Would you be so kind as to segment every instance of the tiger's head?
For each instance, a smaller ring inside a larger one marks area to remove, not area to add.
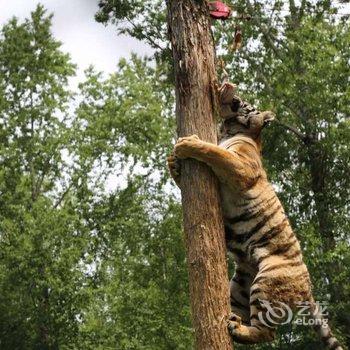
[[[275,116],[274,112],[268,111],[261,112],[242,100],[239,96],[235,95],[236,87],[234,84],[226,83],[221,87],[220,92],[221,112],[221,116],[223,120],[222,131],[223,136],[228,135],[233,136],[237,134],[243,134],[255,140],[259,139],[262,129],[269,123],[274,120]]]

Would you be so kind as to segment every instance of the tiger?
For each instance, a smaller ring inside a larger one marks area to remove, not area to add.
[[[168,166],[171,174],[177,185],[181,188],[181,159],[192,158],[207,164],[218,178],[225,233],[226,244],[228,252],[233,258],[235,265],[235,273],[230,282],[230,295],[231,313],[228,319],[228,329],[234,341],[245,344],[253,344],[274,341],[277,326],[285,320],[275,312],[273,321],[269,314],[273,305],[284,305],[294,311],[304,303],[308,303],[314,322],[315,329],[328,349],[342,350],[342,347],[331,331],[312,295],[312,287],[309,272],[303,260],[300,244],[293,231],[287,216],[263,167],[261,154],[262,150],[261,136],[263,128],[275,118],[275,114],[270,111],[261,112],[240,98],[236,93],[237,85],[228,82],[219,87],[219,95],[222,124],[221,134],[217,145],[200,140],[197,135],[183,137],[178,139],[173,152],[168,158]]]

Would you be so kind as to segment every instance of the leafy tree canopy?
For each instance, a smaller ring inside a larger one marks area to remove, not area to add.
[[[102,22],[112,22],[123,32],[148,42],[156,51],[156,63],[133,56],[130,61],[121,60],[114,74],[107,76],[91,67],[76,91],[70,91],[69,82],[76,68],[51,32],[51,18],[40,5],[24,23],[14,19],[1,28],[0,42],[0,349],[191,349],[192,335],[188,303],[187,275],[181,233],[181,211],[165,172],[165,159],[174,135],[174,99],[168,77],[169,47],[166,39],[165,4],[160,1],[103,1],[97,17]],[[338,4],[329,1],[269,2],[239,0],[234,4],[239,14],[252,14],[252,19],[241,23],[244,41],[241,51],[232,52],[233,28],[229,23],[215,23],[214,36],[232,81],[239,82],[242,93],[260,108],[275,110],[280,121],[297,129],[299,136],[276,124],[264,131],[264,159],[271,179],[276,186],[303,246],[304,254],[313,279],[316,299],[328,301],[332,327],[344,343],[349,342],[349,264],[349,145],[350,135],[349,110],[349,23],[339,15]],[[257,349],[319,349],[320,343],[307,327],[287,326],[274,344],[256,346]]]
[[[213,22],[214,36],[217,44],[219,56],[224,62],[231,80],[237,83],[245,97],[262,109],[271,109],[275,111],[280,121],[291,126],[290,131],[276,124],[264,132],[264,158],[270,177],[276,186],[302,243],[305,257],[309,266],[315,287],[316,298],[329,301],[333,324],[349,339],[349,293],[348,282],[350,272],[345,262],[349,260],[349,150],[349,83],[349,49],[350,36],[348,16],[342,2],[334,1],[262,1],[240,0],[231,4],[239,17],[251,17],[248,21],[237,18],[227,22]],[[156,51],[156,57],[170,62],[171,57],[166,39],[166,19],[164,2],[138,1],[128,3],[128,7],[123,5],[123,1],[104,0],[99,2],[101,10],[95,15],[99,22],[115,24],[119,30],[149,43]],[[296,342],[298,332],[290,329],[290,339],[284,339],[277,347],[288,346],[293,338],[293,347],[300,343],[301,348],[311,341],[304,333],[302,340]],[[243,35],[243,48],[237,52],[232,50],[235,24],[240,24]],[[157,39],[161,39],[163,45],[158,45]]]

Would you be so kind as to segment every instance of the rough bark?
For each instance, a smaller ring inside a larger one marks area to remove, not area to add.
[[[195,347],[199,350],[227,350],[232,349],[232,341],[227,329],[226,321],[229,311],[229,293],[225,243],[222,216],[219,204],[218,184],[216,179],[208,167],[194,160],[186,160],[182,162],[181,175],[181,181],[184,227],[186,242],[193,324],[195,331]],[[206,1],[184,0],[167,0],[169,32],[173,50],[174,65],[176,85],[176,95],[178,136],[185,136],[196,134],[203,140],[217,144],[217,137],[215,115],[217,109],[215,60],[214,47],[211,34],[210,23]]]

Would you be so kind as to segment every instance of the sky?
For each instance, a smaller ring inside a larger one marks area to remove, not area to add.
[[[54,14],[52,30],[56,39],[60,40],[63,44],[63,51],[70,53],[73,61],[79,67],[77,80],[81,80],[83,76],[83,71],[92,63],[97,69],[108,73],[114,71],[120,58],[130,56],[131,52],[135,52],[141,55],[152,54],[151,48],[145,44],[130,37],[118,35],[114,25],[105,26],[95,21],[94,16],[98,8],[98,0],[0,0],[0,26],[7,22],[13,16],[23,19],[29,16],[31,11],[33,11],[39,2],[50,12]]]

